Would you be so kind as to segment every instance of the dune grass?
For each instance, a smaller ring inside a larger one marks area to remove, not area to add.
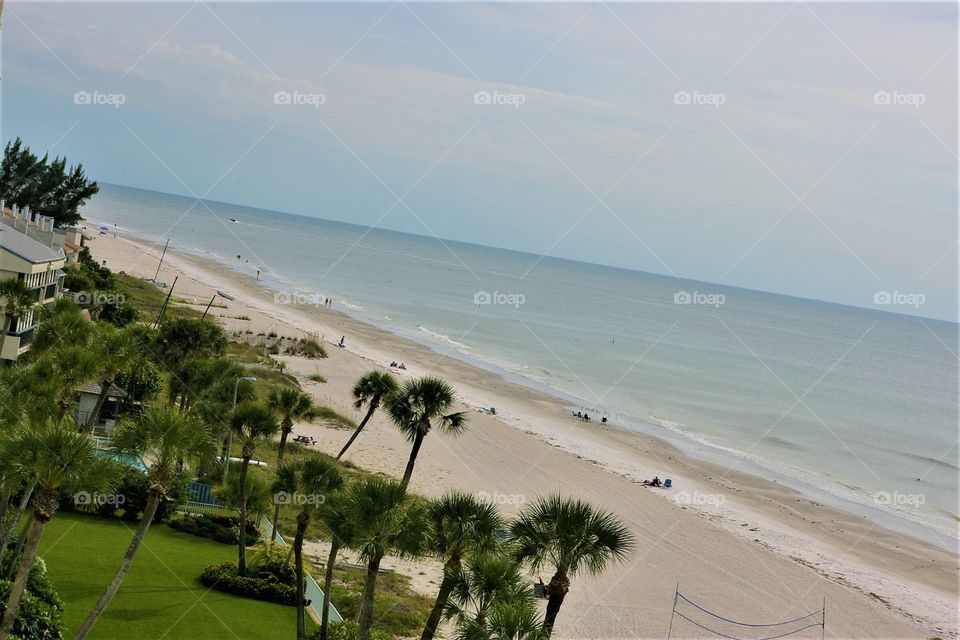
[[[127,638],[141,640],[168,638],[288,638],[295,635],[295,608],[238,597],[206,589],[199,581],[200,571],[208,565],[236,559],[236,548],[177,532],[162,524],[152,526],[122,588],[91,634],[91,639]],[[41,541],[40,553],[45,558],[50,579],[65,604],[63,616],[66,637],[72,637],[114,574],[133,535],[133,525],[116,520],[75,513],[59,513],[48,525]],[[308,628],[314,624],[308,619]]]

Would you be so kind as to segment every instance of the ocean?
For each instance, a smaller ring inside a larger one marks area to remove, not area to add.
[[[538,388],[549,388],[595,417],[664,437],[694,455],[713,457],[782,481],[802,491],[956,551],[958,523],[958,325],[950,323],[419,236],[277,212],[103,184],[100,192],[83,209],[84,218],[134,236],[210,258],[244,272],[259,269],[264,284],[289,297],[330,296],[335,307],[361,320]]]

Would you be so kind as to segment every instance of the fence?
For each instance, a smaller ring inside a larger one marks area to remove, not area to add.
[[[319,623],[322,615],[323,597],[323,592],[316,581],[309,573],[305,573],[306,578],[305,597],[310,603],[307,610],[311,611],[311,616]],[[259,527],[264,537],[269,538],[272,528],[272,524],[266,517],[262,517],[259,523]],[[331,624],[342,622],[343,619],[331,601],[329,605],[329,620]],[[289,545],[278,530],[274,541],[285,547]]]
[[[668,640],[673,636],[675,618],[682,619],[698,628],[697,634],[701,636],[704,631],[715,636],[732,640],[744,640],[740,634],[750,635],[750,640],[773,640],[796,635],[802,632],[819,628],[819,634],[822,640],[825,634],[825,598],[821,609],[789,620],[772,623],[751,623],[733,620],[708,610],[680,593],[677,587],[675,595],[668,634]],[[722,627],[725,631],[720,631],[716,627]]]

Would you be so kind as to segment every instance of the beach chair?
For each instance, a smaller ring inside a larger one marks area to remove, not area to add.
[[[664,480],[663,485],[664,488],[671,488],[672,484],[672,479],[668,478]]]

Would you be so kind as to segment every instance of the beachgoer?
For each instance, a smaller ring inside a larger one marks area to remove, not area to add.
[[[406,367],[404,363],[402,361],[397,368],[401,370],[406,370]]]

